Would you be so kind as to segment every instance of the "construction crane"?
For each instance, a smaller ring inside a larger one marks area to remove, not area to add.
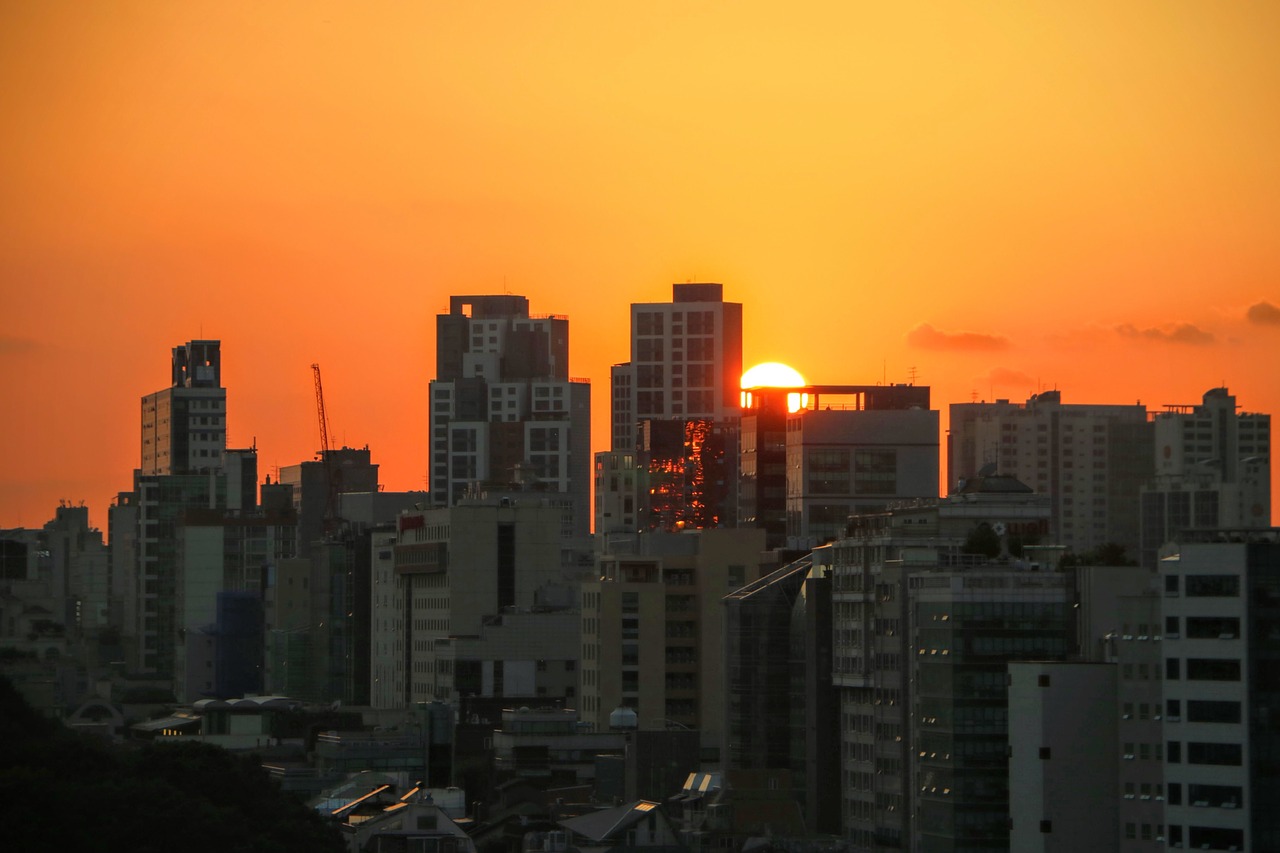
[[[314,362],[311,366],[314,374],[314,381],[321,442],[321,454],[324,467],[327,490],[324,518],[324,532],[329,533],[336,527],[337,517],[337,497],[340,492],[340,472],[333,464],[328,431],[328,423],[324,400],[320,365]]]

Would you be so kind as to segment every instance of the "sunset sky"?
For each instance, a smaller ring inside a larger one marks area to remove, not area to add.
[[[434,371],[434,319],[453,294],[526,294],[534,311],[571,317],[571,374],[593,380],[593,448],[607,448],[608,365],[628,359],[629,303],[670,300],[672,282],[723,281],[727,299],[744,303],[745,362],[787,362],[813,383],[928,383],[945,422],[947,404],[1061,389],[1066,403],[1195,403],[1209,387],[1227,384],[1245,410],[1280,413],[1280,2],[857,3],[841,2],[66,2],[0,3],[0,400],[0,527],[41,526],[62,499],[87,503],[97,526],[139,462],[139,398],[168,384],[170,348],[195,337],[221,339],[231,446],[257,445],[263,474],[312,457],[319,444],[310,363],[321,363],[333,438],[371,449],[388,490],[425,488],[427,384]]]

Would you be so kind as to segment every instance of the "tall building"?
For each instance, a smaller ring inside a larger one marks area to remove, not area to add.
[[[635,464],[634,493],[615,495],[597,508],[596,530],[612,534],[736,525],[737,390],[742,372],[742,304],[723,301],[723,285],[715,283],[674,284],[670,303],[634,303],[631,307],[631,361],[611,367],[611,453],[597,454],[597,467],[615,468],[623,453]],[[635,513],[618,512],[617,503],[632,500]]]
[[[994,402],[951,404],[948,446],[948,482],[953,485],[993,464],[1000,473],[1010,475],[1050,498],[1050,538],[1079,555],[1110,543],[1123,546],[1131,558],[1136,558],[1139,547],[1139,494],[1153,473],[1153,432],[1143,405],[1064,404],[1057,390],[1034,395],[1023,405],[1000,399]]]
[[[590,386],[586,380],[569,378],[569,320],[562,315],[531,316],[526,297],[513,295],[451,296],[449,313],[437,315],[436,377],[430,384],[430,501],[436,507],[452,506],[468,494],[480,490],[521,488],[563,495],[564,535],[583,539],[589,534],[591,513]]]
[[[738,510],[738,524],[765,528],[768,547],[808,548],[838,538],[852,514],[880,511],[894,500],[936,497],[939,467],[938,412],[929,408],[930,389],[926,386],[861,386],[809,385],[787,388],[754,388],[741,391],[742,408]]]
[[[174,348],[172,353],[170,386],[141,398],[141,458],[140,473],[144,476],[182,474],[218,467],[227,441],[226,389],[221,384],[220,340],[194,340]]]
[[[1009,478],[992,477],[967,484],[966,490],[943,501],[920,501],[884,514],[854,517],[849,535],[834,542],[832,568],[833,682],[839,697],[841,758],[842,834],[859,850],[1006,850],[1009,842],[1008,741],[1006,666],[1012,660],[1062,660],[1068,652],[1072,595],[1069,575],[1044,569],[1029,552],[1016,556],[1018,540],[1042,534],[1047,521],[1047,501]]]
[[[1177,555],[1160,561],[1159,572],[1163,585],[1164,777],[1166,798],[1164,834],[1170,847],[1239,851],[1280,849],[1280,740],[1274,715],[1280,701],[1280,530],[1272,528],[1184,533]]]
[[[367,445],[361,449],[345,447],[320,451],[317,459],[281,468],[278,481],[292,488],[292,502],[298,518],[296,552],[301,557],[308,557],[314,544],[327,532],[326,525],[339,516],[338,496],[347,493],[378,493],[378,465],[371,462],[371,453]]]
[[[389,539],[383,537],[374,567],[372,600],[374,701],[381,707],[402,707],[408,703],[436,700],[454,701],[463,696],[542,696],[562,699],[576,695],[578,636],[577,585],[581,576],[566,566],[559,525],[560,509],[554,502],[536,494],[469,498],[452,507],[404,512],[399,516],[390,567],[382,553]]]
[[[610,725],[610,715],[620,707],[633,708],[641,728],[685,727],[701,731],[710,760],[718,763],[723,746],[725,623],[724,596],[759,578],[764,568],[764,531],[749,529],[703,529],[674,534],[664,533],[639,534],[634,552],[600,554],[595,578],[581,584],[581,708],[583,717],[601,731]]]
[[[804,810],[805,822],[811,833],[838,834],[840,830],[840,756],[830,745],[839,739],[838,706],[832,682],[831,579],[829,573],[832,548],[826,545],[724,597],[726,618],[725,702],[726,770],[787,770],[794,786],[793,794]]]
[[[631,450],[637,447],[637,423],[646,420],[672,420],[701,419],[716,422],[734,421],[738,415],[738,387],[742,372],[742,303],[723,302],[723,285],[716,283],[673,284],[673,297],[670,303],[635,303],[631,305],[631,362],[613,367],[613,450]]]
[[[1121,762],[1115,751],[1117,723],[1114,711],[1117,693],[1117,667],[1107,663],[1071,661],[1041,662],[1009,662],[1008,667],[1009,785],[1010,849],[1027,853],[1073,853],[1085,850],[1117,850],[1118,805],[1117,766]]]
[[[1141,564],[1154,570],[1160,546],[1177,539],[1181,531],[1193,528],[1264,528],[1270,525],[1270,414],[1239,412],[1235,397],[1222,387],[1205,391],[1201,404],[1169,406],[1154,415],[1155,477],[1142,494]]]

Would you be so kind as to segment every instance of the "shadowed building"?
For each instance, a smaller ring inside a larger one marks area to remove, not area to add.
[[[591,513],[590,386],[586,380],[569,378],[569,333],[567,316],[530,316],[526,297],[513,295],[451,296],[449,313],[437,315],[436,377],[430,382],[430,501],[434,507],[451,506],[475,491],[521,489],[562,495],[563,535],[567,538],[584,538],[589,534]]]

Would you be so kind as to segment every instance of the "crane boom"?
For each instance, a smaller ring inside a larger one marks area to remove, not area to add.
[[[339,472],[334,468],[328,430],[328,424],[324,400],[320,366],[318,363],[312,363],[321,442],[321,451],[326,483],[326,503],[324,513],[324,531],[329,534],[336,526],[337,516],[337,497],[340,491]]]
[[[328,434],[327,417],[325,409],[320,365],[316,362],[311,365],[314,375],[314,382],[322,451],[326,462],[330,450],[330,446]]]

